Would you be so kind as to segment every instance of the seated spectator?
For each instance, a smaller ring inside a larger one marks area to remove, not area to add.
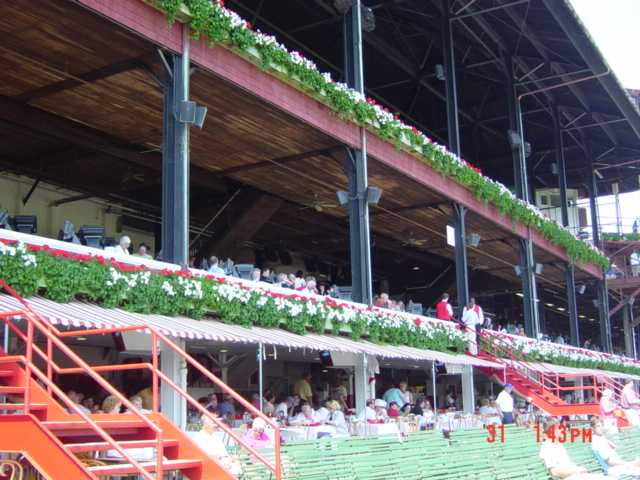
[[[235,400],[231,395],[227,395],[226,400],[218,405],[218,410],[220,417],[224,417],[229,414],[234,415],[236,414],[234,406]]]
[[[252,272],[252,280],[258,282],[260,281],[261,274],[261,270],[258,268],[254,268]]]
[[[616,451],[617,446],[604,437],[604,422],[600,416],[594,415],[590,421],[591,428],[593,433],[591,446],[594,454],[599,463],[608,477],[619,478],[629,476],[640,477],[640,462],[636,461],[623,461]]]
[[[119,244],[114,247],[114,253],[122,255],[130,255],[129,248],[131,244],[131,239],[127,236],[121,236]]]
[[[398,417],[402,416],[399,410],[399,405],[395,402],[390,402],[389,404],[389,408],[387,409],[387,413],[389,417]]]
[[[263,405],[263,413],[268,414],[275,414],[275,395],[272,393],[267,393],[265,396],[265,401]]]
[[[482,422],[486,425],[502,425],[502,416],[496,403],[495,400],[490,400],[487,398],[483,398],[481,401],[481,406],[478,412],[482,415],[486,415],[488,416],[487,420]]]
[[[319,418],[323,421],[327,419],[330,413],[329,409],[326,405],[328,401],[321,402],[319,396],[315,395],[314,396],[314,404],[316,405],[320,405],[320,408],[319,408],[315,411]]]
[[[119,414],[122,406],[121,402],[114,396],[112,395],[105,398],[102,405],[102,412],[105,414]]]
[[[374,410],[376,414],[376,418],[379,419],[386,419],[388,416],[386,406],[387,408],[387,402],[381,399],[376,399],[374,402]]]
[[[253,392],[255,393],[252,393],[250,402],[256,409],[260,409],[260,396],[257,392]]]
[[[275,417],[279,419],[284,420],[288,417],[294,415],[289,415],[289,412],[292,410],[294,402],[294,398],[290,396],[287,396],[284,401],[276,406],[273,413]]]
[[[406,381],[401,381],[398,385],[398,387],[402,394],[402,402],[397,404],[399,405],[403,405],[407,403],[414,403],[413,397],[412,393],[408,390]]]
[[[329,415],[327,419],[322,422],[325,424],[332,425],[336,427],[336,432],[330,436],[334,437],[348,437],[349,435],[348,429],[345,418],[343,413],[340,409],[340,405],[337,401],[333,400],[328,400],[326,404],[329,411]]]
[[[135,396],[130,397],[129,400],[133,405],[136,409],[142,413],[151,413],[151,410],[147,410],[142,407],[142,399],[138,396],[133,395]],[[128,408],[125,412],[126,413],[132,413]]]
[[[419,416],[424,416],[424,408],[426,404],[425,402],[425,398],[423,397],[418,397],[415,404],[412,408],[410,412],[412,414]]]
[[[381,293],[379,297],[374,301],[373,305],[380,308],[389,308],[390,305],[388,293]]]
[[[151,386],[146,387],[135,394],[137,396],[141,398],[143,403],[143,408],[149,410],[153,410],[153,394]]]
[[[280,287],[283,288],[293,289],[293,285],[291,284],[290,283],[287,274],[283,273],[280,273],[276,275],[276,279],[275,284]]]
[[[242,470],[241,466],[237,457],[230,457],[223,443],[221,438],[214,435],[217,429],[215,422],[206,416],[202,416],[202,429],[191,438],[205,453],[213,458],[227,468],[235,475],[241,474]]]
[[[220,413],[219,405],[218,404],[217,397],[215,393],[210,393],[207,398],[207,402],[204,406],[205,409],[211,413],[213,413],[219,415]]]
[[[323,296],[328,296],[329,294],[329,286],[330,285],[325,282],[322,281],[317,284],[317,294]]]
[[[543,461],[551,476],[555,478],[564,478],[572,480],[604,480],[610,478],[603,475],[593,474],[588,474],[585,467],[578,466],[572,462],[565,449],[564,445],[560,442],[554,441],[549,437],[553,438],[559,422],[557,418],[551,417],[544,422],[544,426],[545,437],[540,450],[539,456]]]
[[[376,420],[377,417],[376,412],[373,407],[375,403],[373,399],[367,399],[365,406],[357,415],[357,420]]]
[[[225,275],[225,273],[223,269],[219,266],[219,259],[215,256],[211,256],[208,261],[209,269],[208,267],[208,272],[211,273],[218,275]]]
[[[306,285],[306,281],[303,277],[303,272],[300,270],[298,270],[295,275],[294,287],[297,291],[300,287],[302,287]]]
[[[405,403],[400,409],[401,416],[405,417],[409,415],[411,413],[411,409],[412,409],[414,405],[409,403]]]
[[[264,268],[263,268],[261,272],[260,281],[267,283],[272,283],[271,278],[271,272],[270,268],[266,267]]]
[[[311,280],[307,281],[306,286],[299,288],[298,291],[303,294],[309,293],[312,294],[316,294],[317,292],[316,283],[314,280]]]
[[[81,395],[74,390],[68,390],[67,395],[70,399],[83,413],[88,414],[92,412],[88,408],[81,404]],[[72,414],[77,413],[69,407],[67,410]]]
[[[94,407],[99,407],[95,410],[99,410],[100,406],[96,403],[94,398],[91,396],[86,396],[82,402],[82,404],[89,412],[93,413]]]
[[[138,251],[132,255],[138,257],[145,259],[153,259],[153,256],[148,253],[149,249],[148,245],[146,243],[142,242],[139,246]]]
[[[309,404],[304,404],[301,408],[301,412],[295,417],[293,421],[294,423],[315,424],[319,424],[324,419],[318,413],[313,410]]]
[[[300,395],[296,393],[295,392],[292,396],[294,400],[292,408],[291,407],[289,417],[293,417],[297,415],[301,412],[301,409],[303,402]],[[304,402],[304,403],[308,403],[309,402]]]
[[[273,447],[273,443],[271,439],[263,432],[266,426],[266,422],[261,418],[255,418],[251,428],[243,439],[244,443],[254,449],[260,449],[269,448]]]

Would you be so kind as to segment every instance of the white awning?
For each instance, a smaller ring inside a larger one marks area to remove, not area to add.
[[[256,326],[249,328],[227,324],[214,320],[196,320],[183,316],[172,317],[128,312],[118,308],[107,309],[91,302],[76,301],[66,304],[60,304],[37,296],[27,299],[27,303],[52,324],[78,327],[99,328],[130,326],[151,326],[166,335],[188,339],[209,340],[217,342],[273,345],[299,349],[324,350],[373,355],[388,358],[406,359],[422,361],[433,361],[453,364],[501,367],[488,361],[464,355],[457,355],[403,346],[384,346],[337,336],[312,334],[306,335],[299,335],[280,329],[268,329]],[[0,311],[22,310],[23,306],[14,297],[7,295],[0,295]]]

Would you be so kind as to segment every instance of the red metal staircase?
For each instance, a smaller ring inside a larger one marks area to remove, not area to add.
[[[248,446],[228,427],[210,414],[159,369],[158,343],[164,343],[221,389],[231,395],[251,413],[264,419],[275,431],[275,438],[279,438],[278,426],[159,332],[145,325],[131,327],[60,332],[36,312],[0,279],[0,283],[24,305],[24,309],[0,313],[0,324],[6,324],[17,339],[23,343],[24,355],[9,355],[0,349],[0,392],[7,400],[0,404],[0,452],[19,453],[46,478],[96,479],[105,476],[135,474],[149,480],[163,477],[163,472],[178,470],[187,478],[194,480],[207,479],[234,480],[235,476],[200,449],[186,434],[159,411],[158,401],[159,383],[172,388],[194,408],[211,417],[216,424],[272,472],[275,480],[280,480],[280,445],[276,441],[274,460],[270,461]],[[145,330],[149,332],[151,363],[116,365],[90,366],[63,343],[63,338],[75,335],[82,336],[120,332],[126,330]],[[82,374],[91,378],[108,393],[115,396],[132,414],[85,414],[56,384],[54,379],[66,374]],[[104,372],[140,368],[152,373],[153,413],[141,413],[114,387],[103,378]],[[87,466],[76,454],[101,451],[116,450],[122,457],[122,461],[112,465]],[[133,448],[155,448],[156,458],[152,461],[137,461],[127,450]],[[61,358],[73,367],[62,367],[54,360]],[[37,333],[38,343],[33,342]]]
[[[572,373],[561,374],[553,372],[544,364],[520,351],[514,351],[512,346],[506,344],[503,340],[487,331],[482,332],[478,349],[478,356],[497,364],[501,367],[478,367],[484,374],[491,378],[495,375],[501,383],[511,383],[516,391],[523,396],[531,399],[532,404],[554,416],[569,415],[592,415],[600,412],[598,403],[568,404],[562,398],[563,392],[591,392],[594,399],[598,399],[602,390],[607,387],[619,393],[623,386],[614,379],[604,374],[586,373],[582,374]],[[575,378],[583,378],[582,386],[574,386],[573,382]],[[624,419],[619,419],[620,425]]]

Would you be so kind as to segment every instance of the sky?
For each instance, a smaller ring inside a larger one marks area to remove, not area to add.
[[[624,87],[630,89],[640,90],[640,0],[570,0],[570,2],[602,53],[604,57]],[[620,212],[623,233],[630,233],[634,220],[640,216],[640,175],[638,191],[620,195]],[[617,232],[615,196],[599,197],[599,214],[601,223],[605,232]]]

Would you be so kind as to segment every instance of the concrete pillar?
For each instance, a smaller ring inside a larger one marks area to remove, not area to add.
[[[474,413],[475,407],[475,395],[473,371],[473,367],[469,365],[464,365],[462,371],[461,377],[462,385],[463,408],[464,414],[470,414]]]
[[[354,365],[354,404],[356,412],[358,412],[364,408],[366,399],[370,398],[369,382],[368,384],[369,377],[368,366],[369,368],[369,363],[367,355],[359,355],[355,358]]]
[[[187,419],[186,404],[186,400],[170,387],[161,382],[160,401],[161,412],[170,419],[173,423],[182,428],[186,428]],[[174,382],[186,391],[187,385],[186,386],[187,373],[186,362],[172,349],[163,343],[160,343],[160,359],[161,371]],[[180,349],[185,350],[185,343],[183,339],[177,339],[173,341]]]

